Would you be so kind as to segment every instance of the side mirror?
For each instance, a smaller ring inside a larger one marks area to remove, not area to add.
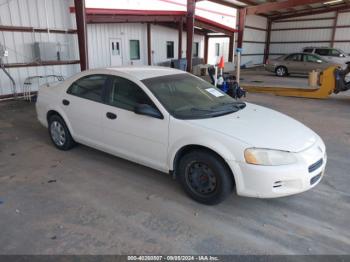
[[[160,119],[161,119],[165,118],[163,116],[158,110],[151,106],[147,104],[137,104],[134,109],[134,113],[141,115],[144,115]]]
[[[322,60],[316,60],[316,63],[322,63]]]

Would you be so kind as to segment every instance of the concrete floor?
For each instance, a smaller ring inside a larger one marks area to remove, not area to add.
[[[249,84],[255,86],[279,87],[290,87],[309,88],[308,83],[308,76],[304,75],[289,75],[285,77],[277,77],[274,73],[266,71],[263,67],[255,67],[254,68],[244,69],[241,70],[241,75],[240,79],[242,84]]]
[[[283,198],[266,200],[240,197],[234,195],[218,206],[204,206],[193,201],[184,194],[178,184],[167,175],[95,150],[84,146],[79,146],[68,152],[59,151],[51,144],[46,130],[36,121],[34,104],[26,102],[0,102],[0,254],[209,254],[350,254],[350,232],[349,228],[350,206],[350,169],[349,165],[350,149],[350,95],[336,95],[325,101],[280,97],[251,93],[246,100],[279,110],[303,122],[321,135],[327,145],[329,161],[325,177],[319,185],[310,191],[297,195]]]

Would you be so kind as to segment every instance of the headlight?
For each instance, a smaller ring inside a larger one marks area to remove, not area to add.
[[[298,161],[294,154],[286,151],[268,149],[250,148],[245,150],[244,155],[246,162],[250,164],[259,165],[272,166],[285,165],[292,164]]]

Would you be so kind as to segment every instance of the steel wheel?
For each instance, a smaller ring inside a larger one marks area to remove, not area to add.
[[[65,144],[66,140],[66,134],[64,128],[61,123],[60,123],[57,121],[53,121],[50,126],[50,132],[52,139],[56,145],[61,147],[62,146]]]
[[[178,165],[175,171],[178,179],[186,193],[192,198],[197,201],[204,204],[211,205],[217,204],[221,202],[231,194],[234,184],[234,180],[233,175],[228,167],[223,160],[217,155],[204,149],[200,149],[198,150],[193,150],[182,156]]]
[[[186,170],[186,179],[191,190],[195,193],[201,195],[208,195],[216,191],[217,185],[217,180],[215,175],[213,171],[207,164],[199,162],[193,162],[188,165],[188,166]]]

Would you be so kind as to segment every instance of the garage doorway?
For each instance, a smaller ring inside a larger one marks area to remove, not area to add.
[[[122,65],[122,61],[121,44],[121,39],[110,39],[110,48],[111,66],[120,66]]]

